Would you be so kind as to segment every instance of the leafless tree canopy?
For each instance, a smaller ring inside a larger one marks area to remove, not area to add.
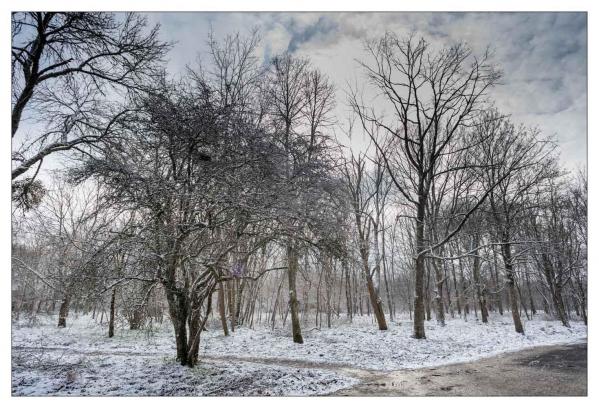
[[[12,187],[17,198],[30,194],[37,195],[30,188],[44,159],[53,153],[71,150],[85,152],[97,146],[106,138],[112,136],[114,128],[128,111],[119,102],[126,94],[135,91],[149,91],[154,81],[161,76],[161,62],[170,45],[158,41],[158,27],[148,28],[145,17],[136,14],[116,15],[109,13],[16,12],[12,16],[12,115],[13,161],[12,180],[16,179],[35,168],[33,176],[19,179]],[[31,128],[21,129],[24,122]]]

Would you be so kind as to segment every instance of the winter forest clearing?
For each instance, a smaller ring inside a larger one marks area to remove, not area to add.
[[[509,318],[493,315],[490,323],[484,324],[472,317],[470,321],[451,319],[443,329],[431,322],[425,326],[429,333],[426,340],[420,341],[410,337],[411,325],[407,318],[391,323],[387,331],[379,331],[370,317],[357,318],[352,324],[341,318],[332,328],[307,327],[302,345],[293,343],[289,327],[272,329],[263,326],[252,329],[243,327],[230,336],[224,336],[216,320],[210,324],[202,339],[197,369],[190,371],[174,367],[172,351],[175,347],[171,325],[163,322],[145,330],[132,331],[124,324],[108,339],[108,323],[94,320],[89,314],[76,317],[70,328],[60,330],[49,316],[42,316],[38,322],[21,322],[13,327],[13,374],[12,391],[17,395],[287,395],[312,395],[329,394],[356,384],[361,380],[351,369],[390,371],[428,367],[464,362],[536,346],[586,342],[586,326],[578,320],[568,328],[541,315],[526,323],[527,334],[523,336],[513,332]]]
[[[531,50],[525,50],[515,67],[509,45],[425,29],[408,31],[376,13],[331,15],[218,13],[210,17],[230,22],[202,31],[203,44],[177,31],[183,20],[203,21],[205,14],[17,12],[12,14],[12,395],[356,395],[382,379],[414,378],[433,366],[460,373],[460,364],[479,364],[493,357],[496,367],[529,358],[528,371],[543,366],[545,352],[573,372],[541,370],[532,377],[545,384],[573,382],[577,390],[562,390],[567,396],[586,392],[587,301],[587,164],[560,155],[587,135],[568,129],[566,137],[530,120],[579,111],[579,102],[556,110],[535,95],[536,113],[519,99],[541,91],[533,78],[527,92],[520,92],[523,66],[552,56],[548,78],[586,68],[586,42],[567,54],[552,51],[557,45],[540,34]],[[395,13],[399,21],[438,21],[447,32],[463,25],[482,28],[487,18],[510,27],[521,16],[556,30],[572,30],[575,41],[586,37],[585,13],[464,14],[457,17]],[[362,19],[382,19],[384,30],[356,36],[354,29]],[[263,19],[284,27],[290,38],[282,42],[275,30],[254,28]],[[397,391],[397,395],[428,394],[425,380],[418,387]],[[530,388],[530,395],[546,395],[562,387]],[[462,392],[495,395],[502,390],[481,389]],[[234,21],[248,29],[222,32]],[[339,62],[321,58],[334,48]],[[454,383],[434,388],[459,393]],[[524,392],[506,383],[503,393]],[[498,367],[498,383],[510,378]],[[180,62],[192,52],[197,60]],[[518,368],[523,379],[532,376]]]

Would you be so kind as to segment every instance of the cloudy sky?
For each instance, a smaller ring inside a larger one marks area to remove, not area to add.
[[[338,95],[337,115],[346,118],[345,93],[348,82],[364,81],[355,61],[365,57],[362,44],[365,39],[375,37],[389,30],[402,34],[413,32],[437,46],[465,40],[477,54],[489,47],[494,51],[494,60],[504,72],[502,84],[492,91],[497,105],[503,112],[511,114],[514,120],[530,126],[537,126],[547,135],[555,135],[560,143],[561,157],[564,164],[572,169],[586,164],[587,64],[587,16],[583,13],[248,13],[150,13],[149,19],[162,25],[162,35],[164,39],[177,42],[169,57],[169,70],[174,74],[181,73],[186,64],[193,65],[206,51],[207,35],[211,26],[218,37],[237,32],[246,33],[254,27],[259,27],[263,40],[260,52],[265,60],[277,53],[285,51],[308,57],[336,83]]]

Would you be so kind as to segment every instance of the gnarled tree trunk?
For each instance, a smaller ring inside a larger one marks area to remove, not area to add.
[[[169,311],[169,315],[174,328],[175,334],[177,353],[176,359],[180,362],[181,365],[187,365],[188,350],[187,347],[187,311],[188,311],[186,298],[181,289],[177,289],[174,284],[166,283],[165,286],[165,292],[168,303]]]

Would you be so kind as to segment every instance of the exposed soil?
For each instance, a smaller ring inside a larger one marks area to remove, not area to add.
[[[425,369],[405,370],[383,373],[365,378],[363,382],[349,389],[337,391],[332,395],[371,396],[587,396],[587,343],[573,345],[541,347],[501,355],[468,363],[450,365]]]

